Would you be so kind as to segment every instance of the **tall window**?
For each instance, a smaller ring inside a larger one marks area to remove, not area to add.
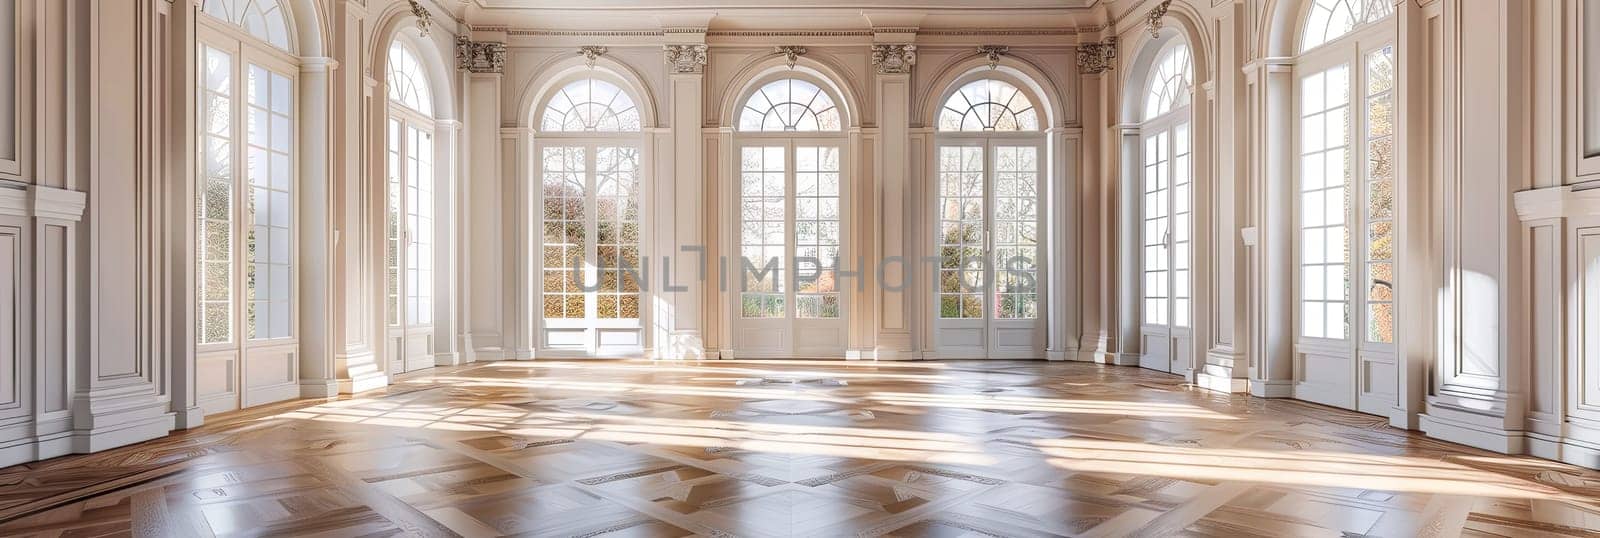
[[[284,11],[272,0],[209,0],[203,12],[217,19],[205,25],[199,52],[198,122],[197,250],[198,344],[207,345],[284,339],[293,337],[295,212],[295,72],[292,57],[282,50],[290,45]]]
[[[748,318],[783,318],[787,317],[835,319],[841,316],[839,291],[833,269],[839,258],[841,241],[840,146],[817,139],[791,139],[764,137],[741,148],[740,239],[742,259],[753,271],[745,272],[745,286],[740,295],[740,316]],[[765,84],[750,96],[741,111],[740,130],[748,132],[840,131],[840,114],[831,97],[816,85],[801,79],[782,79]],[[796,278],[797,288],[785,286],[791,260],[804,259],[808,264]]]
[[[434,246],[433,193],[435,189],[432,95],[420,61],[409,45],[397,40],[391,44],[387,58],[386,91],[389,103],[389,118],[387,123],[386,270],[386,319],[391,327],[426,327],[432,325]]]
[[[938,154],[938,229],[940,261],[938,314],[942,318],[982,318],[1030,319],[1038,316],[1037,265],[1040,235],[1039,181],[1042,159],[1037,137],[1040,122],[1031,100],[1011,83],[998,79],[982,79],[966,84],[948,98],[939,116],[939,130],[956,133],[1000,133],[1028,135],[995,137],[965,136],[941,141]],[[989,294],[981,291],[990,283],[995,284]]]
[[[736,321],[734,347],[744,356],[833,356],[843,354],[843,303],[837,270],[843,247],[843,115],[833,95],[809,79],[782,78],[761,84],[747,96],[738,111],[737,154],[739,172],[733,233],[740,262],[734,310]]]
[[[1043,227],[1040,192],[1046,156],[1040,115],[1032,98],[1009,79],[985,77],[964,83],[948,96],[938,112],[935,160],[935,244],[939,257],[935,294],[935,332],[942,334],[937,353],[953,357],[1036,356],[1040,349],[1041,289],[1044,282],[1039,261]]]
[[[1142,253],[1144,302],[1142,306],[1144,324],[1186,328],[1190,323],[1191,176],[1192,172],[1190,128],[1188,110],[1191,89],[1189,49],[1183,43],[1175,41],[1162,49],[1154,63],[1145,98],[1145,118],[1141,128],[1143,139],[1143,246]]]
[[[1395,69],[1391,30],[1373,23],[1392,13],[1391,3],[1379,1],[1316,0],[1311,8],[1302,42],[1303,53],[1296,70],[1303,74],[1298,78],[1298,191],[1299,327],[1302,338],[1346,341],[1352,339],[1384,350],[1394,340],[1394,124],[1395,118],[1393,94]]]
[[[642,279],[644,266],[641,197],[640,113],[632,97],[618,85],[600,77],[585,77],[567,83],[549,97],[540,112],[537,161],[540,171],[539,198],[542,260],[540,306],[543,316],[540,347],[590,354],[633,351],[642,348]]]

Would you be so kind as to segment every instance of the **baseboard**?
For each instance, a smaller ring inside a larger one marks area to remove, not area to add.
[[[0,467],[6,467],[72,454],[72,443],[69,432],[61,432],[53,435],[23,439],[12,445],[0,448]]]
[[[1534,432],[1527,432],[1525,439],[1528,454],[1537,457],[1561,462],[1586,468],[1600,470],[1600,446],[1593,445],[1568,438],[1562,438]]]
[[[454,352],[447,352],[443,353],[437,353],[434,355],[435,359],[435,366],[456,366],[462,364],[462,358],[460,353]]]
[[[78,453],[91,453],[163,437],[175,429],[175,413],[168,412],[141,420],[125,423],[121,423],[114,427],[99,428],[84,430],[74,430],[71,434],[72,451]]]
[[[1248,391],[1248,381],[1243,378],[1210,374],[1205,372],[1195,372],[1195,384],[1204,389],[1227,393],[1243,393]]]
[[[1247,380],[1248,391],[1251,396],[1263,398],[1292,398],[1294,394],[1294,382],[1286,380]]]
[[[203,425],[205,414],[204,410],[197,406],[175,410],[175,429],[192,429]]]
[[[340,379],[338,383],[339,387],[339,392],[343,394],[353,394],[385,387],[389,384],[389,378],[386,374],[374,372],[348,379]]]
[[[680,360],[705,360],[706,350],[700,331],[683,331],[670,334],[669,341],[665,358]]]
[[[337,396],[339,393],[339,380],[335,379],[302,379],[300,382],[300,398],[328,398]]]
[[[1501,430],[1443,416],[1439,409],[1435,408],[1419,416],[1419,429],[1429,437],[1504,454],[1519,454],[1524,453],[1527,438],[1525,432]]]
[[[1046,360],[1051,361],[1067,361],[1069,357],[1074,357],[1078,355],[1078,353],[1074,351],[1059,351],[1051,350],[1046,352]]]

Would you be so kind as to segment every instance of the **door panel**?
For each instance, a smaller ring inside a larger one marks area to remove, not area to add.
[[[1141,210],[1141,367],[1172,373],[1184,373],[1191,369],[1190,361],[1193,354],[1191,331],[1191,265],[1190,258],[1191,232],[1191,174],[1189,130],[1187,122],[1171,124],[1163,122],[1147,127],[1147,133],[1143,142],[1143,168]]]
[[[1040,260],[1043,228],[1039,208],[1039,188],[1043,170],[1040,146],[1033,143],[975,141],[942,143],[937,152],[937,194],[935,213],[935,247],[940,259],[935,286],[934,316],[935,350],[940,358],[1041,358],[1044,341],[1040,300],[1043,283]]]
[[[842,249],[843,224],[841,151],[838,146],[789,140],[740,147],[740,165],[736,249],[740,253],[739,288],[734,295],[734,351],[739,357],[806,358],[843,358],[846,345],[845,310],[837,269]]]

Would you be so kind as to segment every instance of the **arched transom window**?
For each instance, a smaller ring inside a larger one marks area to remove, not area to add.
[[[433,109],[431,92],[428,87],[421,63],[410,47],[397,40],[391,44],[388,59],[387,94],[391,101],[423,114],[431,114]]]
[[[550,99],[544,110],[540,129],[547,132],[629,132],[642,130],[639,111],[633,100],[618,85],[596,78],[585,78],[568,83]]]
[[[840,113],[832,98],[817,85],[802,79],[790,78],[771,82],[756,90],[743,105],[739,123],[739,131],[839,131],[842,125]]]
[[[1332,41],[1352,32],[1357,27],[1380,20],[1393,13],[1393,2],[1389,0],[1314,0],[1307,15],[1305,30],[1302,35],[1301,51],[1306,51]]]
[[[278,0],[206,0],[203,6],[203,12],[220,19],[238,25],[254,36],[281,49],[291,50],[287,14]]]
[[[940,114],[938,128],[942,131],[1035,131],[1040,128],[1036,109],[1030,99],[1014,85],[1000,79],[984,79],[968,83],[948,98]]]
[[[1153,118],[1189,104],[1190,82],[1189,76],[1191,61],[1189,48],[1180,42],[1164,49],[1154,63],[1145,102],[1145,119]]]

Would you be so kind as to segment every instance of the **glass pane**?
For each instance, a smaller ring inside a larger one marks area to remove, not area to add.
[[[640,166],[638,149],[631,147],[598,147],[596,151],[596,223],[597,265],[603,272],[599,297],[601,308],[597,315],[604,319],[637,319],[637,308],[630,311],[623,306],[629,304],[637,305],[638,296],[637,289],[627,289],[622,284],[625,275],[631,272],[636,275],[640,269],[637,257],[621,255],[626,251],[635,251],[642,246],[639,229],[641,225],[637,211],[628,211],[627,208],[637,204]]]
[[[984,167],[983,148],[974,146],[944,146],[939,148],[939,204],[936,209],[939,238],[937,244],[940,256],[940,269],[953,276],[955,284],[951,290],[940,292],[940,318],[979,318],[983,316],[981,301],[970,305],[983,283],[983,264],[984,190],[983,185]]]
[[[746,209],[741,212],[741,266],[742,316],[752,318],[785,317],[784,292],[784,260],[788,247],[784,230],[787,218],[787,197],[785,148],[781,146],[766,147],[747,147],[741,149],[741,207]]]
[[[829,94],[813,83],[798,78],[790,78],[768,82],[747,98],[740,110],[739,131],[838,131],[842,129],[840,112]]]
[[[583,78],[569,83],[550,98],[543,111],[540,126],[541,130],[552,132],[632,132],[641,130],[642,125],[639,110],[627,92],[611,82],[596,78]]]
[[[939,131],[1037,131],[1040,124],[1038,114],[1029,98],[1014,85],[1000,79],[984,79],[971,82],[961,87],[947,99],[940,113]]]
[[[245,210],[247,277],[245,281],[247,297],[251,298],[247,325],[254,339],[283,338],[293,336],[288,317],[293,308],[292,273],[294,220],[292,155],[293,123],[287,103],[292,102],[290,78],[262,66],[251,64],[247,68],[246,101],[250,134],[247,138],[247,181],[251,189]]]
[[[543,265],[546,282],[543,294],[546,318],[582,318],[586,316],[583,290],[578,285],[582,272],[591,269],[586,259],[586,245],[590,235],[587,228],[586,205],[589,192],[586,185],[587,170],[586,147],[545,147],[542,152],[543,238]]]
[[[1037,317],[1037,287],[1039,244],[1038,148],[1031,146],[995,147],[994,196],[993,265],[996,269],[994,296],[995,317],[1006,319],[1032,319]]]
[[[196,284],[199,303],[196,333],[200,344],[232,341],[233,268],[234,182],[232,85],[233,57],[226,52],[207,46],[202,48],[203,74],[198,78],[200,83],[198,103],[202,108],[197,115],[201,136],[197,149],[199,168],[196,207]]]
[[[794,242],[797,318],[838,319],[840,297],[837,276],[842,240],[839,188],[840,174],[839,148],[834,147],[796,146],[795,151],[796,208]]]

